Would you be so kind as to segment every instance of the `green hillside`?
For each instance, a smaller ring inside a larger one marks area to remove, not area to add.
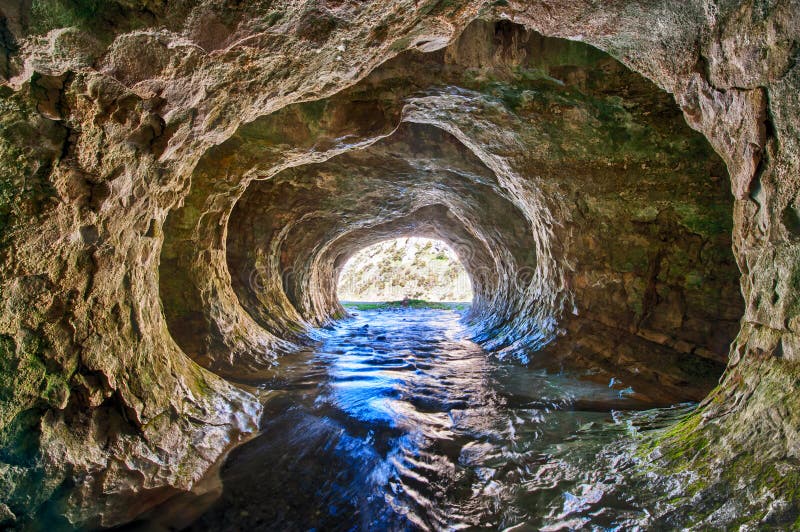
[[[416,237],[410,237],[385,241],[363,249],[352,257],[344,267],[339,280],[339,298],[344,301],[394,301],[406,298],[430,301],[472,301],[472,292],[469,277],[453,251],[441,241]]]

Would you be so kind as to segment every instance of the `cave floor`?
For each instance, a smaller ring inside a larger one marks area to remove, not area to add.
[[[458,309],[396,309],[356,311],[352,317],[320,332],[320,341],[315,350],[284,357],[278,377],[261,385],[267,396],[260,434],[232,451],[220,469],[221,493],[200,497],[182,496],[131,528],[209,530],[395,530],[483,528],[555,529],[588,526],[630,526],[647,522],[647,511],[634,492],[621,495],[615,479],[622,479],[625,460],[609,456],[609,447],[622,455],[633,430],[646,430],[666,415],[678,416],[692,407],[688,406],[642,412],[643,405],[627,387],[592,382],[584,378],[533,369],[493,357],[469,340]]]

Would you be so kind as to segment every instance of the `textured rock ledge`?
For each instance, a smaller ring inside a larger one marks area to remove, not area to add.
[[[259,408],[254,398],[219,376],[241,378],[269,369],[278,355],[303,342],[305,328],[339,315],[330,276],[344,257],[369,240],[416,230],[458,242],[474,272],[493,271],[476,285],[475,334],[490,346],[516,355],[564,330],[538,357],[621,370],[638,368],[668,395],[705,388],[696,370],[725,362],[725,346],[741,313],[729,248],[730,190],[733,194],[732,240],[745,311],[724,380],[697,416],[665,437],[661,457],[688,447],[692,455],[678,454],[711,485],[730,483],[726,468],[753,475],[752,491],[760,496],[796,481],[796,469],[769,465],[796,462],[796,379],[800,285],[797,276],[800,74],[796,63],[800,6],[794,1],[705,3],[475,2],[273,3],[37,0],[0,6],[0,66],[1,268],[0,469],[1,513],[26,518],[50,511],[87,526],[116,524],[194,482],[237,434],[251,429]],[[259,203],[259,193],[280,195],[293,188],[311,222],[294,218],[274,240],[248,241],[247,227],[266,228],[292,205]],[[603,50],[671,94],[684,116],[648,82],[586,46],[545,39],[541,35],[581,40]],[[396,203],[399,183],[373,172],[378,163],[407,180],[413,197]],[[478,197],[453,193],[466,180],[487,191]],[[681,120],[705,136],[726,167]],[[777,495],[796,505],[794,491],[777,489]],[[263,272],[263,282],[252,284],[244,272]],[[370,206],[363,198],[369,192],[382,201]],[[296,274],[286,283],[282,276],[288,266]],[[644,348],[657,357],[636,360]]]

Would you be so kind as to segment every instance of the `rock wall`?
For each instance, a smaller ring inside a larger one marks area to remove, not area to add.
[[[245,380],[270,370],[278,356],[306,342],[308,328],[342,315],[335,297],[335,273],[350,254],[376,240],[413,233],[452,242],[476,283],[473,331],[489,349],[545,365],[592,367],[633,382],[653,401],[700,398],[719,374],[736,330],[725,377],[697,414],[668,434],[648,463],[666,475],[687,459],[707,487],[736,481],[725,470],[752,477],[753,500],[795,484],[798,327],[798,209],[800,74],[796,61],[800,29],[798,2],[505,2],[292,2],[21,0],[0,3],[0,167],[1,279],[0,344],[0,517],[23,520],[51,514],[85,526],[119,524],[194,482],[239,434],[252,429],[260,408],[255,397],[223,378]]]

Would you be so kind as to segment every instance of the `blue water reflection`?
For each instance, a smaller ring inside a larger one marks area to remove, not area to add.
[[[580,411],[574,405],[584,403],[618,405],[624,400],[615,389],[565,376],[552,375],[495,359],[467,338],[458,311],[402,309],[361,312],[324,333],[316,350],[288,357],[282,362],[280,379],[264,385],[271,389],[263,421],[263,434],[233,451],[222,471],[224,490],[219,501],[190,526],[195,530],[390,530],[495,529],[523,525],[535,528],[576,518],[578,523],[599,504],[618,508],[611,515],[633,511],[624,504],[606,501],[602,481],[587,481],[589,471],[577,470],[563,459],[564,454],[577,453],[589,470],[599,448],[619,434],[618,424],[608,410]]]

